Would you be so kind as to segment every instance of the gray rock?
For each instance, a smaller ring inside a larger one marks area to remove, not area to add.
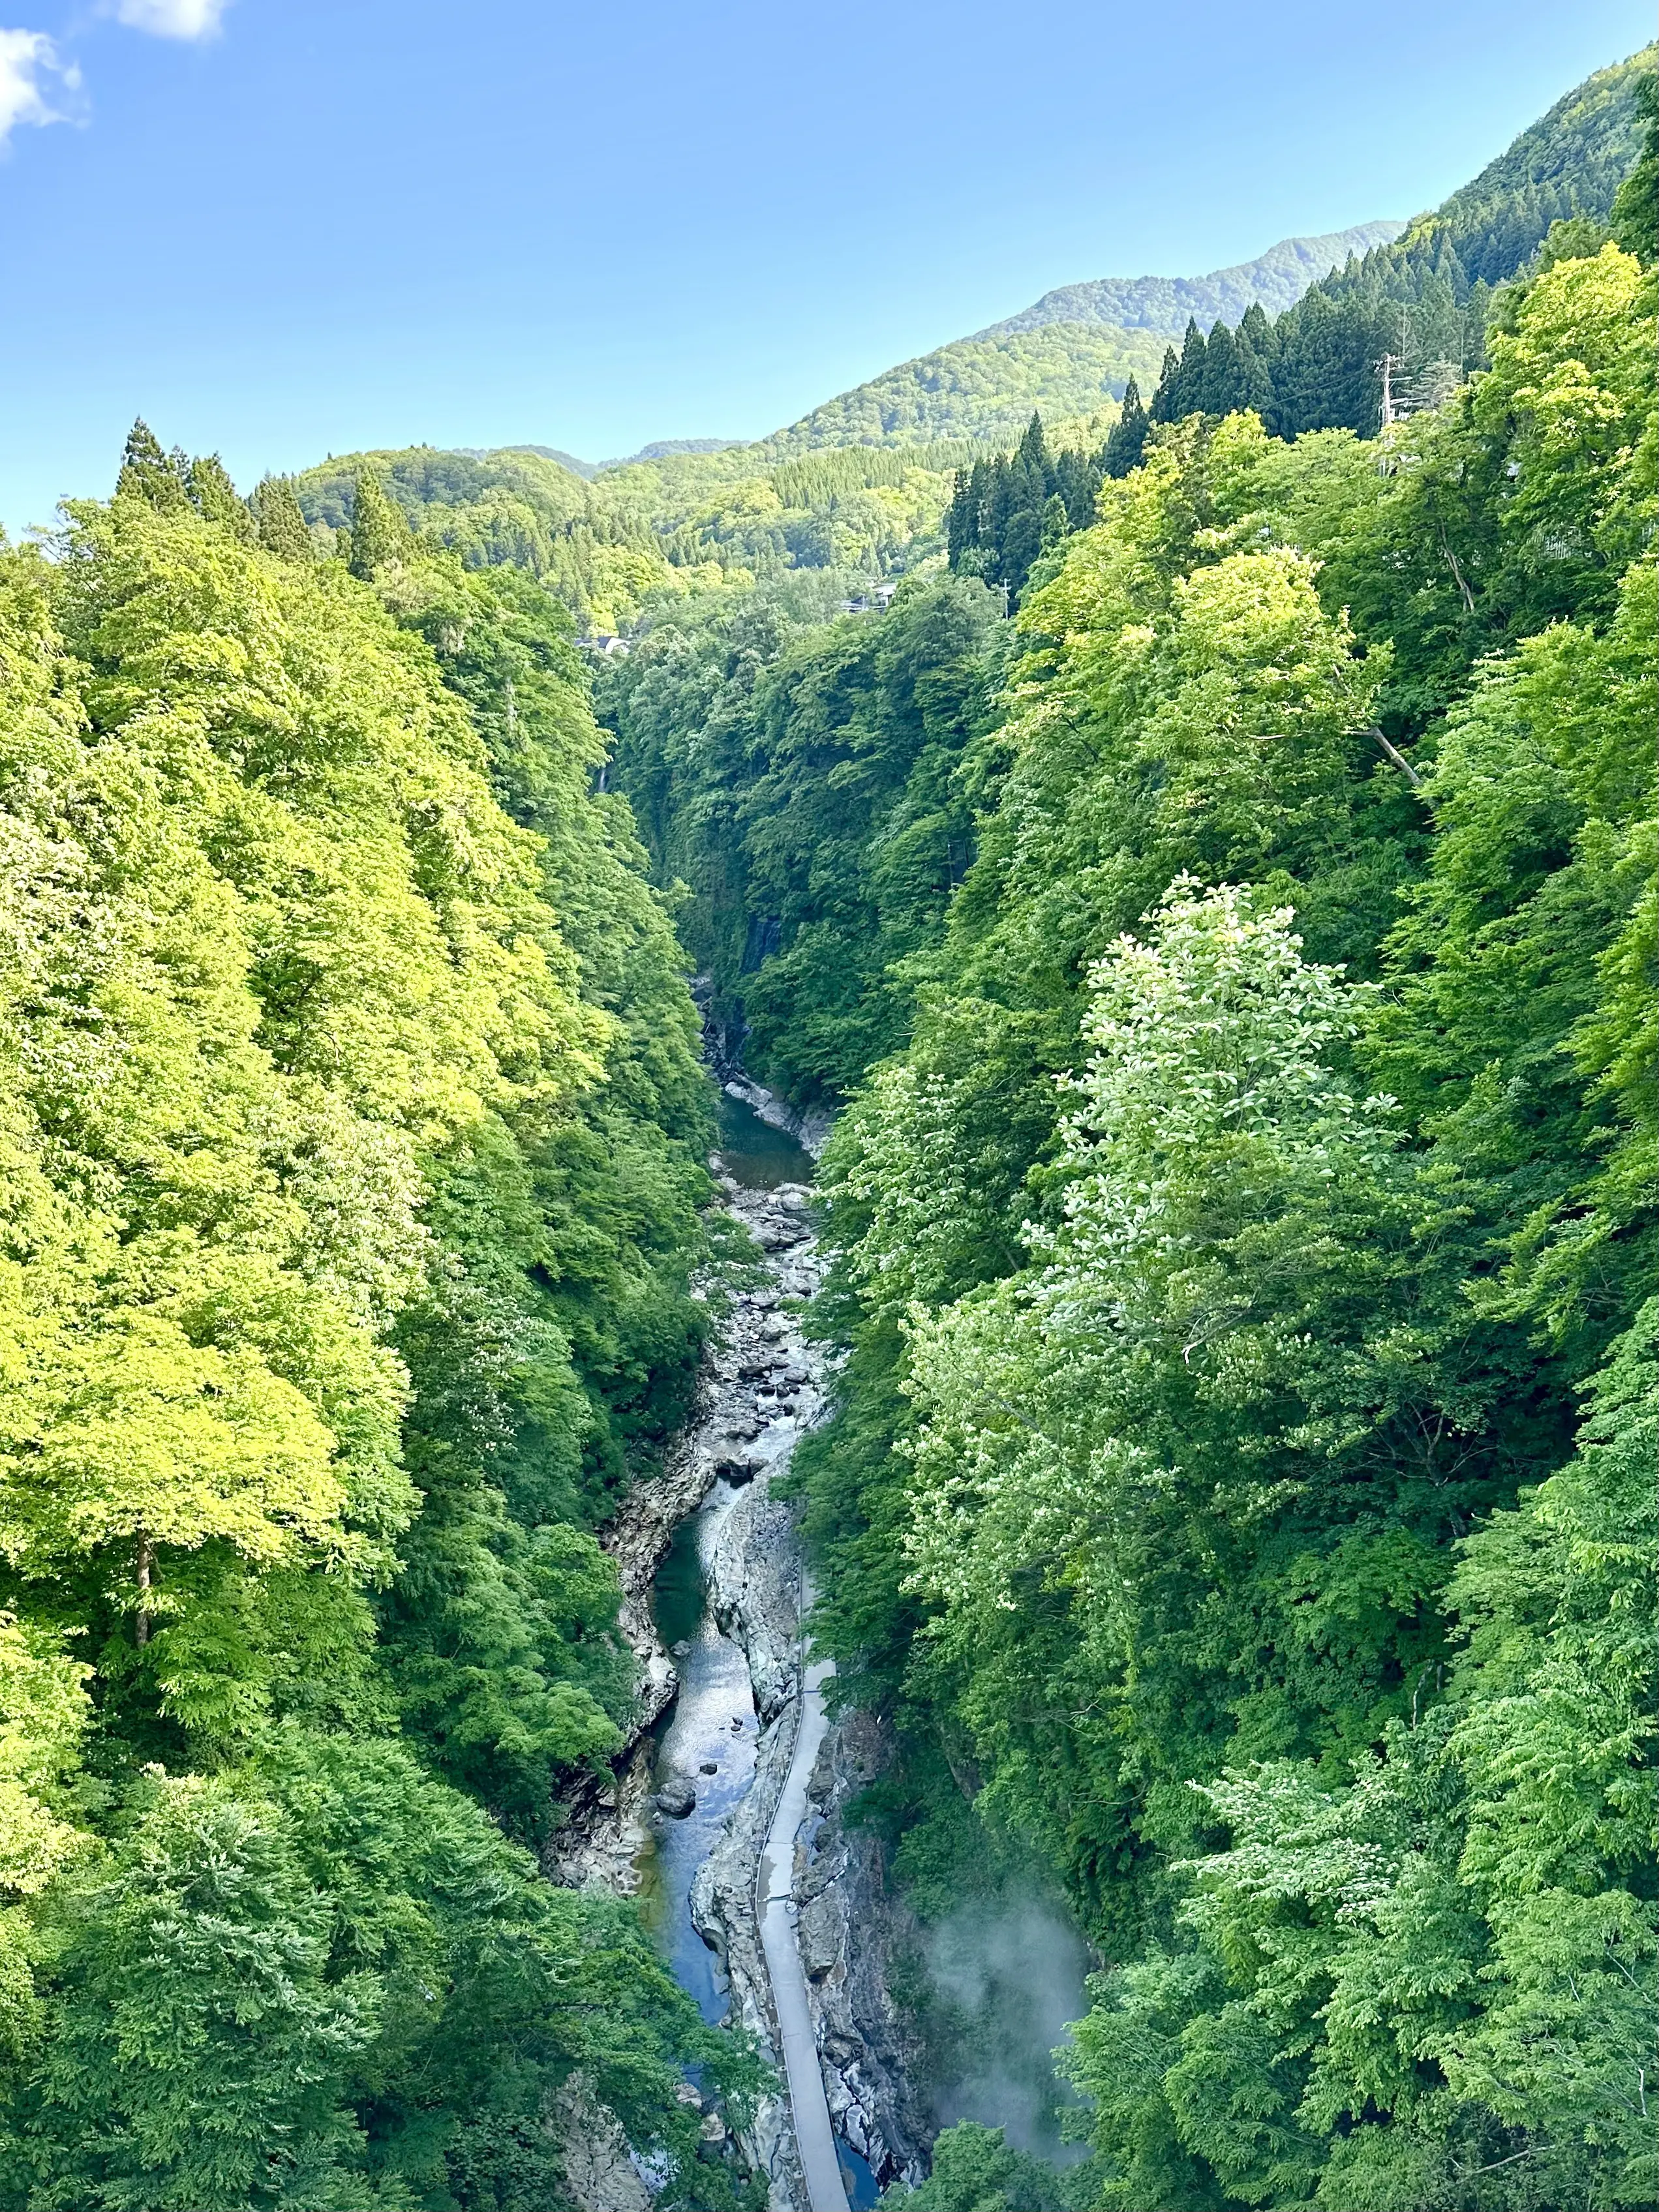
[[[660,1811],[672,1819],[684,1819],[694,1810],[696,1803],[696,1793],[690,1784],[674,1779],[659,1787],[653,1801]]]
[[[814,1979],[830,1972],[839,1962],[845,1937],[845,1926],[839,1894],[832,1888],[810,1899],[801,1909],[798,1926],[798,1945],[804,1971]]]

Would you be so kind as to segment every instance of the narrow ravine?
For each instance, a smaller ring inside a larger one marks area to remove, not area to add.
[[[801,1316],[821,1272],[809,1212],[812,1155],[737,1095],[723,1095],[716,1170],[729,1211],[749,1229],[763,1256],[763,1277],[737,1293],[704,1370],[694,1415],[656,1480],[636,1491],[605,1538],[623,1583],[623,1627],[641,1661],[643,1732],[609,1787],[597,1783],[548,1856],[555,1877],[635,1893],[672,1970],[711,2023],[731,2017],[757,2037],[785,2093],[763,2103],[740,2154],[765,2174],[775,2212],[862,2212],[878,2195],[859,2099],[823,2051],[823,1960],[802,1959],[801,1916],[823,1797],[825,1665],[805,1666],[801,1627],[807,1595],[793,1510],[775,1492],[799,1438],[824,1410],[825,1358],[802,1334]],[[720,2118],[708,2113],[708,2140],[723,2140]]]
[[[780,1493],[797,1443],[825,1411],[826,1358],[802,1334],[803,1310],[821,1277],[811,1210],[811,1153],[753,1109],[784,1115],[769,1094],[745,1085],[746,1097],[724,1096],[716,1170],[726,1204],[761,1248],[764,1275],[738,1293],[706,1360],[693,1416],[654,1480],[636,1490],[605,1538],[623,1582],[623,1626],[641,1662],[642,1731],[613,1780],[579,1808],[548,1864],[557,1878],[635,1893],[670,1968],[712,2024],[730,2018],[756,2036],[785,2094],[763,2104],[748,2138],[731,2145],[718,2112],[705,2112],[705,2139],[764,2173],[774,2212],[866,2212],[888,2180],[921,2181],[938,2121],[965,2117],[1011,2125],[1011,2138],[1064,2158],[1050,2118],[1046,2055],[1084,2005],[1081,1949],[1058,1915],[1034,1899],[1017,1915],[968,1911],[924,1930],[890,1891],[876,1839],[842,1815],[892,1755],[881,1721],[866,1711],[826,1711],[827,1663],[806,1664],[800,1625],[811,1600],[793,1508]],[[975,2021],[967,2073],[933,2078],[915,2025],[894,1999],[895,1970],[925,1956],[952,2002]],[[602,2191],[582,2212],[646,2212],[612,2159]]]
[[[713,1369],[702,1431],[717,1476],[706,1500],[684,1526],[653,1586],[654,1619],[678,1673],[679,1692],[654,1758],[652,1834],[639,1863],[651,1921],[678,1977],[713,2020],[732,2012],[763,2039],[782,2078],[786,2095],[761,2117],[757,2144],[776,2206],[836,2212],[874,2200],[873,2176],[834,2132],[798,1938],[799,1904],[793,1893],[798,1839],[809,1818],[808,1784],[824,1730],[820,1668],[805,1668],[799,1631],[805,1595],[793,1522],[772,1492],[800,1436],[822,1412],[823,1361],[802,1337],[799,1307],[817,1287],[818,1268],[807,1209],[812,1158],[789,1134],[766,1123],[743,1098],[722,1097],[721,1149],[715,1158],[729,1206],[766,1253],[767,1280],[738,1296]],[[724,1911],[714,1906],[716,1861],[734,1849],[749,1891],[744,1899],[727,1880]]]

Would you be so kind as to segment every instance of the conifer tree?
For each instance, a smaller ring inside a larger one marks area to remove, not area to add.
[[[406,552],[410,535],[408,523],[372,471],[364,468],[358,476],[354,495],[348,566],[353,574],[368,581],[382,564]]]
[[[1194,319],[1189,320],[1178,362],[1171,351],[1166,351],[1164,371],[1150,411],[1153,422],[1175,422],[1201,410],[1206,348],[1205,340]]]
[[[189,464],[187,488],[191,501],[203,519],[222,525],[242,542],[252,542],[255,536],[254,522],[245,502],[241,499],[217,454],[198,457]]]
[[[1200,412],[1218,416],[1227,415],[1243,404],[1243,385],[1237,349],[1232,332],[1224,322],[1217,320],[1206,346],[1203,380],[1199,392],[1193,396]]]
[[[313,547],[305,518],[289,478],[267,476],[255,489],[251,502],[258,542],[265,550],[286,560],[306,561],[313,557]]]
[[[1103,472],[1109,477],[1122,478],[1141,462],[1150,422],[1136,380],[1132,376],[1126,385],[1120,418],[1108,437],[1103,456]],[[1174,362],[1173,352],[1166,354],[1166,371]]]
[[[136,419],[125,441],[116,486],[116,496],[136,497],[161,512],[181,513],[191,504],[181,454],[167,455],[143,417]]]
[[[1040,413],[1035,410],[1017,451],[1017,463],[1029,474],[1046,481],[1050,468],[1043,426]]]
[[[1659,252],[1659,76],[1644,74],[1636,88],[1636,106],[1648,125],[1643,153],[1614,199],[1610,227],[1614,241],[1650,267]]]

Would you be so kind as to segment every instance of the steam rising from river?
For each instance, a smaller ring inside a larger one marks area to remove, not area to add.
[[[943,2125],[967,2119],[1005,2129],[1006,2140],[1017,2148],[1068,2164],[1085,2154],[1081,2146],[1061,2144],[1055,2107],[1076,2100],[1053,2073],[1048,2055],[1088,2008],[1084,1978],[1093,1964],[1085,1942],[1059,1907],[1030,1899],[1001,1906],[989,1901],[964,1908],[936,1925],[927,1941],[927,1960],[934,1987],[951,2018],[951,2041],[959,2074],[937,2084],[935,2103]]]

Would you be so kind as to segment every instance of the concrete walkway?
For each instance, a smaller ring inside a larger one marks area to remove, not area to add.
[[[792,1759],[761,1857],[758,1889],[760,1934],[773,1994],[798,2152],[808,2193],[809,2212],[849,2212],[836,2148],[795,1930],[795,1910],[792,1895],[795,1840],[807,1816],[807,1784],[828,1727],[821,1686],[835,1669],[826,1660],[807,1668],[800,1692],[801,1708]]]

